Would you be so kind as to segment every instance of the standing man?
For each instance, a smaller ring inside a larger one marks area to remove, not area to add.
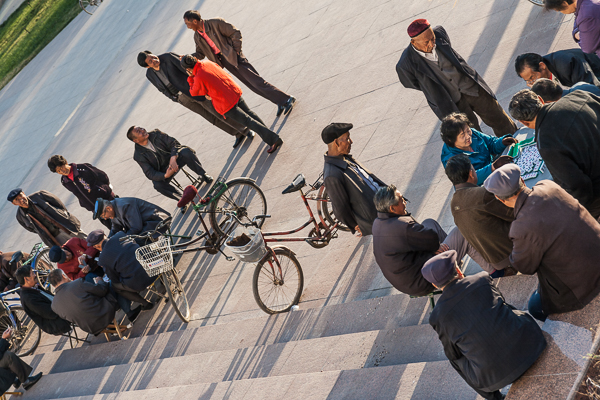
[[[321,137],[324,143],[329,147],[325,155],[325,161],[323,177],[335,216],[350,229],[352,233],[358,232],[359,236],[371,235],[373,222],[377,217],[377,211],[373,202],[374,195],[380,187],[386,186],[382,181],[364,167],[349,154],[351,149],[352,142],[349,131],[354,127],[349,123],[332,123],[323,129]]]
[[[600,122],[597,117],[600,113],[600,98],[584,91],[577,90],[552,103],[544,104],[532,90],[524,89],[515,94],[509,103],[509,110],[512,116],[529,128],[535,129],[535,136],[539,152],[555,182],[574,197],[596,218],[600,217],[600,165],[597,161],[600,157]]]
[[[186,27],[195,32],[194,39],[196,46],[196,52],[192,54],[200,60],[205,57],[226,69],[254,92],[260,96],[270,101],[278,106],[277,116],[290,113],[294,106],[296,99],[280,90],[263,79],[245,57],[242,51],[242,34],[235,26],[220,18],[202,20],[200,13],[196,10],[190,10],[185,12],[183,17]]]
[[[84,239],[87,235],[80,230],[80,221],[74,216],[70,214],[60,199],[51,193],[43,190],[34,193],[29,196],[25,195],[20,187],[11,191],[6,199],[19,207],[16,216],[18,222],[27,230],[40,236],[40,239],[49,247],[56,245],[61,246],[73,237],[78,237]]]
[[[211,183],[214,179],[209,175],[207,175],[198,158],[194,150],[186,146],[182,146],[176,139],[156,129],[148,133],[144,128],[133,126],[127,130],[127,138],[135,143],[134,160],[139,164],[147,178],[153,182],[154,187],[157,191],[165,196],[176,200],[180,200],[181,194],[170,182],[181,167],[187,166],[196,174],[200,177],[202,182]]]
[[[206,119],[208,122],[229,134],[237,138],[233,146],[235,148],[243,141],[246,136],[252,137],[253,133],[242,125],[231,119],[225,120],[214,108],[210,100],[192,99],[189,91],[189,87],[187,81],[188,76],[185,70],[181,67],[180,60],[181,56],[174,53],[165,53],[157,56],[146,50],[138,54],[137,61],[140,66],[147,69],[146,76],[149,81],[162,93],[172,101],[177,102]]]
[[[87,163],[79,164],[71,163],[70,165],[62,155],[54,155],[48,159],[48,166],[51,172],[61,174],[61,183],[65,188],[76,196],[79,202],[80,206],[93,213],[96,199],[100,197],[107,200],[113,200],[115,195],[111,188],[108,176],[105,172]],[[110,221],[104,220],[100,220],[101,223],[110,229]]]
[[[493,129],[496,136],[501,137],[508,134],[513,134],[517,129],[515,122],[508,116],[497,101],[494,93],[479,75],[451,46],[450,39],[443,27],[439,26],[432,29],[427,19],[417,19],[408,26],[408,34],[411,38],[411,43],[404,51],[396,67],[400,81],[406,88],[415,89],[423,92],[432,110],[440,120],[454,112],[465,113],[475,129],[481,131],[476,114],[489,126]]]
[[[568,49],[559,51],[542,56],[535,53],[525,53],[518,56],[515,60],[515,68],[517,75],[523,79],[529,87],[532,87],[536,80],[544,78],[556,81],[565,87],[571,87],[580,82],[585,82],[600,87],[600,59],[594,54],[587,54],[579,49]]]
[[[508,164],[493,172],[484,183],[485,188],[507,206],[514,209],[515,219],[510,228],[509,236],[513,243],[513,248],[510,258],[511,265],[521,273],[529,275],[537,274],[539,283],[537,292],[533,294],[529,302],[529,310],[532,316],[543,321],[549,314],[567,312],[581,309],[596,297],[600,291],[600,270],[597,259],[600,248],[600,225],[579,202],[554,182],[549,180],[542,180],[530,189],[524,185],[519,167],[515,164]]]
[[[451,250],[433,257],[425,263],[422,273],[426,280],[443,292],[429,318],[429,323],[437,333],[442,344],[446,355],[452,366],[465,381],[484,399],[497,400],[505,399],[499,390],[517,380],[538,358],[546,346],[546,341],[541,330],[533,318],[526,313],[506,304],[505,299],[487,273],[482,272],[465,278],[456,265],[457,253]]]

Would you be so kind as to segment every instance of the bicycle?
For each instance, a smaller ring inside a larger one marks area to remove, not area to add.
[[[39,345],[41,337],[41,329],[35,323],[26,313],[20,304],[7,304],[8,301],[21,301],[18,297],[5,299],[5,297],[16,293],[21,289],[19,287],[5,292],[0,293],[0,332],[4,332],[8,328],[12,328],[12,334],[8,341],[10,345],[9,350],[21,357],[29,355],[33,353]]]
[[[545,3],[544,0],[528,0],[532,3],[538,6],[544,6]]]
[[[22,262],[18,267],[25,265],[30,265],[34,272],[39,285],[46,290],[53,293],[53,289],[48,281],[49,272],[57,268],[57,264],[51,261],[49,257],[50,248],[45,246],[43,243],[38,243],[33,246],[28,259]],[[23,253],[20,251],[16,251],[13,255],[9,263],[20,263],[23,257]]]
[[[96,9],[100,4],[104,0],[79,0],[79,4],[80,6],[87,14],[92,15]]]

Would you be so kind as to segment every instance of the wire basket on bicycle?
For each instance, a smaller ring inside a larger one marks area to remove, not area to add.
[[[251,227],[238,227],[229,236],[225,246],[230,249],[233,254],[241,261],[249,263],[258,262],[268,253],[265,244],[264,239],[259,228]],[[237,238],[241,237],[244,233],[250,240],[249,242],[240,246],[237,246],[233,244]]]
[[[136,250],[135,254],[136,258],[144,268],[150,277],[156,276],[174,268],[173,257],[170,242],[168,238],[162,235],[156,242],[140,247]]]

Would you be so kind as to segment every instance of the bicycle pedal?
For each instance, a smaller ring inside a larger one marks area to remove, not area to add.
[[[198,230],[196,233],[197,236],[202,236],[205,232],[201,230]]]
[[[226,256],[226,260],[229,261],[234,261],[235,259],[235,258],[230,256]]]

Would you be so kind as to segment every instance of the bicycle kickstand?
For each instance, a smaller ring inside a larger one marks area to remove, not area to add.
[[[227,255],[221,250],[223,249],[219,249],[218,251],[225,256],[226,260],[229,261],[234,261],[235,259],[236,258]]]

